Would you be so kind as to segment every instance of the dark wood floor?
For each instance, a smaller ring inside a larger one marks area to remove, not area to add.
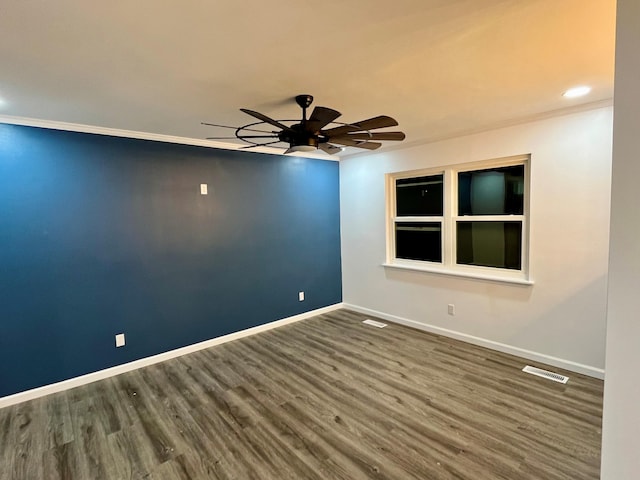
[[[0,480],[71,479],[389,479],[550,480],[599,478],[602,381],[571,373],[567,386],[520,372],[525,360],[393,324],[382,330],[360,324],[365,316],[341,310],[78,388],[0,410]]]

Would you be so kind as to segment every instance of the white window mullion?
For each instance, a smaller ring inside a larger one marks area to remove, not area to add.
[[[439,216],[426,216],[422,217],[418,216],[411,217],[393,217],[393,223],[399,223],[406,222],[404,223],[421,222],[442,222],[443,217]]]
[[[472,215],[466,215],[462,216],[454,216],[453,219],[455,222],[462,221],[467,221],[474,222],[485,221],[494,222],[498,221],[503,222],[515,221],[524,222],[526,216],[522,215],[480,215],[476,216]]]
[[[386,262],[389,263],[393,262],[395,255],[395,222],[394,220],[396,212],[395,178],[388,175],[386,178],[386,186],[385,184],[387,202],[386,203],[386,225],[387,237]]]
[[[457,179],[454,171],[449,169],[445,171],[444,178],[444,211],[443,234],[443,264],[446,266],[454,265],[455,257],[455,234],[453,216],[456,212],[457,208],[457,199],[455,193],[457,190]]]
[[[528,227],[526,218],[523,217],[522,224],[522,234],[521,267],[522,271],[530,274],[529,265],[529,257],[528,253],[529,249],[529,238]]]
[[[530,261],[530,247],[531,249],[530,227],[531,209],[530,211],[531,201],[530,195],[531,193],[531,160],[529,160],[524,162],[525,166],[525,176],[526,180],[524,186],[524,208],[523,229],[522,236],[523,240],[522,251],[522,267],[524,273],[526,271],[527,279],[531,279],[533,275],[532,268]]]

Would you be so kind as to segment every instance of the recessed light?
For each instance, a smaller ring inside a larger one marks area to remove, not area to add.
[[[586,95],[591,91],[591,87],[587,86],[578,86],[569,89],[563,93],[563,96],[567,98],[573,98],[580,97]]]

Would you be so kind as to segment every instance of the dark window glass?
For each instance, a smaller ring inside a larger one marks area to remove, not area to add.
[[[512,166],[458,173],[458,215],[522,215],[524,210],[524,165]]]
[[[458,221],[457,226],[457,264],[463,264],[521,270],[522,233],[522,222],[498,222]]]
[[[401,222],[395,224],[396,246],[396,258],[437,262],[442,262],[442,230],[440,222]]]
[[[397,216],[443,216],[443,175],[434,175],[432,176],[419,177],[396,180],[396,211]]]

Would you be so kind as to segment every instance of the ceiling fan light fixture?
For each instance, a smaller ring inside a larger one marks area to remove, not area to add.
[[[584,85],[583,86],[579,86],[573,87],[567,90],[562,94],[566,98],[575,98],[580,97],[586,95],[591,92],[591,87]]]
[[[286,151],[289,152],[310,152],[314,151],[318,148],[312,145],[293,145]]]

